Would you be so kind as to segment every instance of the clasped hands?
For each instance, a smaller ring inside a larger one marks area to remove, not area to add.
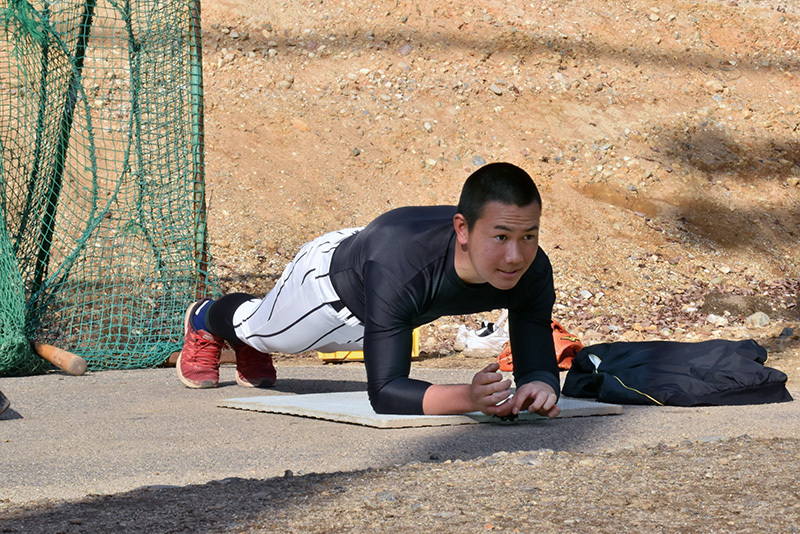
[[[513,395],[511,389],[512,381],[508,379],[503,379],[503,375],[499,372],[499,364],[492,363],[474,375],[469,391],[471,399],[482,413],[502,417],[515,415],[524,410],[552,418],[557,416],[560,412],[560,408],[556,405],[558,398],[552,387],[544,382],[534,381],[520,386]]]

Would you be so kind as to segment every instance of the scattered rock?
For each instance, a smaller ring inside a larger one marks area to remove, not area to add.
[[[296,118],[292,118],[291,122],[294,127],[298,130],[302,132],[307,132],[311,129],[310,128],[306,122],[299,118],[295,117]]]
[[[766,326],[770,324],[770,319],[767,314],[759,311],[749,316],[745,320],[745,326],[752,328],[758,328]]]
[[[394,492],[390,491],[382,491],[378,493],[377,492],[376,497],[377,501],[382,502],[397,502],[398,500],[397,496]]]
[[[695,441],[699,443],[716,443],[727,439],[723,436],[715,435],[708,435],[706,436],[701,436],[697,437]]]
[[[718,327],[723,327],[728,325],[729,321],[726,317],[713,314],[709,314],[706,319],[706,322]]]
[[[586,346],[603,342],[603,336],[597,331],[593,329],[586,329],[580,337],[580,339],[583,345]]]
[[[464,357],[472,359],[487,360],[487,364],[491,360],[496,359],[498,351],[492,349],[470,348],[465,348],[462,353]]]

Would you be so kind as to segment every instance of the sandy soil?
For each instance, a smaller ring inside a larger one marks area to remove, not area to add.
[[[533,174],[544,196],[542,245],[554,265],[558,300],[555,317],[586,342],[657,339],[755,338],[770,350],[770,365],[800,379],[798,276],[800,268],[800,100],[798,94],[800,7],[785,0],[682,1],[444,0],[438,2],[326,0],[254,3],[242,0],[207,0],[203,5],[208,201],[211,249],[223,289],[264,293],[303,242],[325,231],[364,224],[387,209],[410,204],[454,203],[463,180],[484,162],[511,161]],[[233,481],[231,488],[259,498],[240,503],[236,497],[218,505],[242,520],[222,525],[201,504],[210,488],[185,489],[163,504],[153,492],[101,499],[86,506],[111,507],[120,513],[112,524],[98,514],[63,527],[63,532],[100,532],[105,530],[239,532],[400,532],[435,528],[440,532],[756,531],[767,525],[786,532],[800,527],[799,487],[775,471],[797,472],[800,462],[796,441],[755,442],[744,439],[583,455],[540,451],[460,463],[413,465],[391,471],[317,475],[260,481]],[[452,349],[456,328],[497,314],[440,320],[422,330],[423,359],[414,365],[475,365]],[[746,319],[756,312],[766,313],[770,323],[759,327]],[[310,358],[278,356],[278,367]],[[196,514],[179,513],[178,499]],[[302,497],[302,506],[291,504],[293,494]]]
[[[557,318],[589,340],[752,336],[742,321],[756,310],[770,315],[769,335],[800,318],[797,296],[800,154],[800,107],[797,103],[797,8],[776,2],[571,3],[447,2],[439,4],[389,2],[364,6],[358,2],[334,1],[259,6],[228,0],[204,5],[208,197],[212,249],[224,289],[264,292],[304,241],[327,230],[364,224],[387,209],[408,204],[453,203],[465,177],[483,162],[506,160],[522,166],[535,176],[545,198],[542,244],[554,264],[558,294]],[[443,322],[423,333],[425,350],[447,354],[449,325]]]
[[[411,204],[454,203],[463,180],[483,162],[511,161],[533,174],[544,195],[542,245],[553,262],[558,297],[554,316],[586,343],[656,339],[755,338],[769,347],[777,366],[797,348],[800,209],[800,105],[797,100],[798,6],[785,2],[740,1],[584,3],[554,2],[381,2],[367,6],[342,0],[255,6],[235,0],[218,0],[204,4],[208,197],[211,245],[224,291],[266,292],[302,243],[325,231],[364,224],[390,208]],[[457,325],[498,317],[494,314],[444,319],[422,329],[422,353],[458,364],[452,356]],[[745,319],[761,310],[771,321],[764,327],[747,327]],[[796,337],[777,339],[789,327]],[[797,372],[793,362],[781,370]]]

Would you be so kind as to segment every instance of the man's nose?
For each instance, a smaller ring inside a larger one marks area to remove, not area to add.
[[[523,257],[520,245],[514,240],[509,241],[505,251],[505,259],[507,263],[511,264],[515,263],[519,263]]]

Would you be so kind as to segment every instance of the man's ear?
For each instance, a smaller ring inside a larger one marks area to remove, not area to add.
[[[453,221],[454,227],[457,237],[458,243],[463,246],[467,245],[468,239],[468,224],[466,219],[461,213],[457,213],[454,217]]]

